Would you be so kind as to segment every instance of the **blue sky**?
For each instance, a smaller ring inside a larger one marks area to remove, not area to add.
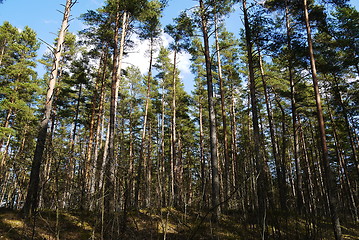
[[[65,4],[66,0],[4,0],[3,4],[0,4],[0,25],[5,21],[9,21],[14,26],[21,29],[28,26],[36,31],[39,38],[51,44],[56,37],[56,34],[61,24],[62,14],[57,10],[62,11],[64,7],[60,4]],[[77,18],[88,10],[93,10],[101,7],[104,1],[102,0],[78,0],[78,3],[72,8],[72,17],[73,19],[70,23],[69,31],[76,33],[78,31],[84,28],[84,24]],[[165,10],[162,22],[163,25],[169,24],[174,17],[178,16],[181,11],[190,8],[199,1],[193,0],[170,0],[169,5]],[[191,75],[189,71],[189,55],[183,55],[180,59],[180,68],[185,84],[186,91],[190,91],[192,87]],[[236,13],[231,15],[230,19],[227,22],[227,29],[236,33],[239,32],[238,24],[240,20],[238,14],[240,13]],[[140,56],[144,54],[146,44],[139,44],[143,49],[138,49],[138,53],[133,55],[128,61],[133,61],[137,62],[141,59],[144,63],[147,59]],[[38,54],[40,57],[45,52],[46,48],[45,44],[43,44]],[[352,3],[358,10],[359,6],[359,0],[351,0]],[[163,40],[168,42],[168,38]],[[143,66],[144,70],[148,66]]]
[[[65,4],[66,0],[4,0],[3,4],[0,4],[0,24],[5,21],[9,21],[14,26],[21,29],[28,26],[36,31],[39,38],[51,43],[56,36],[55,34],[61,25],[62,15],[59,11],[63,11],[64,7],[60,4]],[[79,0],[72,9],[72,17],[73,19],[70,23],[69,31],[74,32],[81,30],[84,26],[81,21],[77,19],[80,15],[88,10],[94,10],[102,6],[104,0]],[[191,7],[196,2],[192,0],[170,0],[170,6],[167,8],[163,18],[163,25],[167,24],[171,22],[172,18],[177,16],[181,10]],[[46,49],[44,45],[42,49]]]
[[[50,44],[53,44],[57,32],[61,25],[62,15],[59,11],[63,11],[64,7],[60,4],[65,4],[66,0],[4,0],[3,4],[0,4],[0,25],[5,21],[9,21],[15,27],[22,29],[26,26],[28,26],[36,31],[38,37]],[[89,10],[94,10],[102,6],[104,1],[102,0],[79,0],[72,9],[71,14],[73,19],[70,23],[69,31],[76,33],[78,31],[85,27],[78,17]],[[170,6],[166,9],[161,23],[164,25],[171,23],[172,19],[173,18],[179,15],[180,11],[189,8],[194,5],[197,1],[189,0],[170,0]],[[147,44],[139,43],[140,49],[135,50],[137,53],[132,54],[129,59],[124,60],[128,62],[140,62],[145,63],[147,59],[142,56],[145,52]],[[182,70],[181,70],[183,78],[190,78],[191,76],[189,69],[189,56],[184,55],[180,58]],[[43,43],[37,55],[41,57],[47,48]],[[187,91],[191,90],[193,85],[190,81],[186,81],[185,85]],[[41,77],[43,73],[43,67],[39,66],[37,69]],[[142,64],[142,70],[147,69],[147,65]],[[167,42],[168,38],[163,40]]]

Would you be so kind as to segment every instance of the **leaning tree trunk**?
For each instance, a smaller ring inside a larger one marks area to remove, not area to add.
[[[332,171],[331,172],[328,156],[328,151],[326,139],[325,127],[320,95],[318,82],[317,77],[315,60],[313,50],[311,31],[308,11],[307,0],[303,0],[304,9],[304,13],[307,35],[307,39],[309,51],[310,61],[312,73],[313,86],[314,90],[316,103],[318,123],[320,132],[320,139],[322,151],[322,162],[324,169],[325,182],[327,190],[329,200],[329,204],[334,232],[336,240],[342,239],[341,229],[340,224],[337,207],[337,193],[335,180]]]
[[[78,0],[67,0],[66,3],[62,23],[57,42],[57,46],[55,52],[55,56],[48,88],[46,98],[45,108],[44,119],[41,121],[37,139],[36,147],[32,164],[30,178],[27,195],[24,206],[22,212],[25,217],[29,217],[35,212],[37,208],[38,198],[38,194],[40,178],[40,171],[47,134],[48,126],[50,120],[52,107],[52,103],[54,98],[54,90],[56,83],[61,55],[63,50],[64,37],[68,27],[68,23],[70,15],[70,11],[72,7]]]

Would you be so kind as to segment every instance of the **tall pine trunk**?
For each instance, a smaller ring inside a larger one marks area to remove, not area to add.
[[[262,228],[262,232],[265,232],[265,222],[267,196],[266,177],[263,154],[262,153],[261,139],[259,125],[258,110],[257,106],[256,85],[255,80],[254,69],[253,52],[252,54],[253,46],[251,32],[246,3],[246,0],[242,0],[243,7],[245,32],[246,46],[248,62],[249,76],[250,98],[252,117],[253,132],[254,148],[254,154],[255,164],[258,176],[258,179],[256,183],[256,188],[258,200],[258,208],[257,215],[259,227]]]
[[[296,98],[295,100],[296,95],[296,91],[293,70],[293,65],[292,44],[291,27],[290,25],[288,0],[286,0],[286,5],[285,14],[286,24],[287,42],[287,46],[290,54],[288,62],[288,68],[290,88],[290,95],[292,114],[292,121],[293,143],[293,153],[297,178],[296,179],[297,205],[297,209],[300,214],[303,209],[304,204],[303,203],[302,178],[301,169],[298,153],[299,153],[298,134],[297,127],[298,129],[297,122],[297,111]]]
[[[313,49],[311,30],[310,26],[308,10],[307,0],[303,0],[304,12],[304,17],[306,26],[308,47],[310,60],[312,77],[316,103],[318,124],[320,132],[320,138],[322,154],[322,162],[324,170],[325,183],[329,200],[329,205],[331,214],[331,218],[334,231],[335,239],[338,240],[342,239],[342,236],[337,206],[337,194],[336,183],[332,172],[330,168],[330,165],[328,157],[328,150],[327,146],[324,120],[322,107],[317,76],[315,60]]]
[[[120,43],[120,49],[118,49],[119,39],[120,17],[120,11],[117,11],[115,21],[114,42],[113,65],[111,88],[110,111],[110,115],[108,139],[108,153],[104,167],[104,213],[106,224],[104,235],[105,239],[109,239],[113,238],[115,224],[114,226],[113,212],[115,211],[115,148],[114,144],[115,140],[115,134],[116,116],[117,106],[119,87],[119,81],[121,73],[121,66],[123,55],[125,41],[125,37],[127,29],[127,13],[125,10],[122,14],[122,29]]]
[[[216,17],[215,22],[215,35],[216,41],[215,41],[217,56],[218,73],[219,85],[220,96],[221,104],[222,126],[223,128],[223,135],[224,157],[224,169],[223,176],[224,186],[223,198],[226,200],[228,196],[229,194],[229,190],[230,180],[229,176],[230,170],[229,171],[230,166],[230,162],[228,145],[227,126],[227,119],[225,109],[225,97],[223,80],[222,71],[222,67],[220,51],[219,42],[218,32],[218,28],[217,23],[218,19]],[[226,205],[228,206],[227,201],[226,201]]]
[[[172,80],[172,126],[171,131],[172,129],[171,136],[171,166],[173,167],[172,171],[174,172],[172,173],[173,179],[173,188],[174,207],[178,207],[180,203],[180,193],[179,195],[180,188],[178,180],[179,176],[178,168],[179,168],[178,164],[177,151],[177,145],[176,114],[176,73],[177,51],[175,48],[174,52],[173,67],[172,75],[173,73]]]
[[[153,50],[154,44],[154,40],[155,39],[151,38],[150,43],[150,58],[148,71],[147,82],[146,100],[145,103],[145,110],[143,118],[143,123],[141,140],[140,157],[139,155],[137,174],[135,190],[135,201],[134,199],[135,208],[138,208],[138,202],[140,201],[140,197],[142,185],[142,181],[143,175],[147,176],[143,173],[143,169],[146,163],[146,157],[144,152],[145,150],[146,136],[148,121],[148,116],[150,100],[152,72],[153,52],[155,51]]]
[[[278,152],[278,146],[276,141],[274,128],[273,123],[273,116],[270,104],[270,100],[268,95],[267,86],[267,82],[265,78],[265,75],[263,66],[263,62],[261,54],[261,51],[258,46],[258,48],[259,64],[264,95],[267,113],[270,132],[270,136],[273,154],[273,156],[276,168],[277,177],[277,181],[279,192],[279,197],[280,205],[282,209],[287,210],[287,206],[286,202],[287,200],[287,196],[285,176],[285,172],[283,172],[281,167],[282,163],[281,164]],[[283,163],[284,159],[282,159]]]
[[[35,151],[31,169],[30,180],[29,184],[26,198],[25,203],[22,209],[22,212],[25,217],[29,217],[36,211],[38,202],[38,195],[40,179],[40,170],[43,159],[43,154],[46,140],[47,136],[47,132],[52,110],[52,105],[54,97],[54,90],[56,83],[61,55],[63,50],[63,46],[65,34],[67,30],[71,7],[76,3],[76,1],[68,0],[66,1],[65,10],[63,16],[62,25],[59,34],[57,42],[52,70],[48,88],[46,98],[44,118],[40,124],[40,128],[38,133]]]
[[[213,88],[213,80],[211,67],[212,67],[210,52],[208,30],[208,20],[206,14],[207,14],[202,0],[200,0],[201,20],[201,28],[203,37],[204,45],[204,49],[206,68],[206,72],[207,86],[209,115],[210,133],[210,146],[211,162],[212,184],[212,207],[214,211],[212,219],[216,222],[219,220],[220,214],[220,204],[219,200],[220,190],[220,184],[219,179],[218,166],[217,135],[214,103]]]

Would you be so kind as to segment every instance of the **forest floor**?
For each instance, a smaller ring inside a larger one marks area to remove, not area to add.
[[[145,240],[168,239],[182,240],[191,239],[218,239],[249,240],[261,239],[261,231],[248,216],[245,223],[242,216],[237,212],[223,214],[221,221],[217,224],[213,224],[210,219],[210,215],[206,212],[195,212],[189,211],[185,214],[174,209],[163,209],[157,212],[150,210],[141,210],[138,212],[130,212],[127,216],[126,227],[121,230],[117,239]],[[40,240],[53,240],[60,239],[73,240],[100,239],[101,228],[99,222],[101,217],[95,218],[90,213],[66,212],[42,211],[38,213],[34,219],[26,220],[22,219],[17,211],[6,209],[0,209],[0,240],[25,240],[29,239]],[[334,239],[330,221],[321,219],[316,219],[314,225],[309,223],[305,219],[297,217],[286,217],[283,213],[269,213],[266,222],[267,224],[266,239]],[[359,239],[359,226],[352,223],[344,223],[342,227],[343,238],[355,240]],[[122,220],[121,226],[124,225]]]

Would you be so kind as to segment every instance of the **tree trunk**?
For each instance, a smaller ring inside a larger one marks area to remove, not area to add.
[[[113,213],[115,210],[115,149],[114,145],[115,139],[115,134],[116,116],[117,106],[119,87],[119,81],[121,74],[121,66],[123,54],[124,46],[124,41],[127,29],[127,11],[123,12],[122,19],[122,29],[120,45],[120,50],[118,49],[118,45],[119,35],[118,31],[120,23],[120,12],[117,10],[115,24],[114,42],[113,65],[111,87],[110,118],[108,140],[108,154],[106,159],[104,180],[105,185],[104,206],[104,210],[105,218],[107,226],[105,228],[105,239],[109,239],[113,238],[114,230],[114,224]]]
[[[58,74],[58,70],[61,56],[63,49],[63,45],[65,34],[67,30],[71,7],[76,3],[76,0],[74,2],[71,0],[67,0],[63,17],[62,24],[59,34],[57,42],[57,46],[55,52],[55,57],[53,65],[46,98],[44,119],[41,121],[37,139],[36,147],[32,164],[29,185],[24,207],[22,208],[22,212],[25,217],[29,217],[36,212],[38,201],[38,196],[40,177],[40,171],[47,134],[48,125],[50,120],[51,112],[52,108],[52,104],[54,96],[53,94]]]
[[[258,179],[256,188],[258,199],[258,210],[257,215],[258,219],[258,223],[262,229],[263,233],[265,230],[265,224],[264,220],[266,212],[267,191],[266,182],[266,175],[262,150],[260,133],[258,116],[257,101],[254,70],[254,65],[252,51],[252,39],[251,32],[246,4],[246,0],[241,1],[243,5],[244,21],[245,33],[248,63],[249,75],[250,93],[250,97],[252,116],[254,148],[254,152],[255,164],[257,169]]]
[[[135,193],[135,208],[138,208],[138,203],[140,199],[140,193],[142,186],[141,187],[142,182],[143,168],[145,163],[146,165],[146,158],[144,152],[145,150],[146,134],[148,118],[148,115],[150,100],[151,85],[152,73],[153,49],[154,40],[152,38],[150,41],[150,58],[148,74],[147,79],[147,90],[146,95],[145,110],[143,118],[143,126],[141,139],[141,143],[140,154],[138,162],[138,166],[136,182]]]
[[[349,204],[349,208],[352,213],[352,216],[355,222],[359,223],[358,211],[357,206],[353,192],[351,185],[351,183],[349,177],[347,166],[344,159],[343,152],[343,151],[340,146],[340,140],[339,140],[334,120],[331,111],[328,105],[328,110],[330,118],[332,124],[333,134],[336,152],[337,158],[339,159],[340,167],[339,173],[342,175],[343,183],[345,183],[347,190]]]
[[[102,84],[100,94],[100,98],[99,107],[97,115],[96,137],[95,142],[93,159],[95,167],[92,178],[94,179],[94,181],[92,185],[94,189],[94,193],[96,189],[100,189],[102,186],[101,182],[102,180],[103,168],[102,168],[104,157],[104,156],[99,155],[99,151],[102,149],[107,149],[102,147],[103,143],[102,138],[104,130],[104,122],[105,118],[104,113],[104,108],[105,94],[106,96],[105,89],[105,83],[106,77],[102,78]],[[96,196],[100,194],[100,192],[99,191],[96,195]],[[107,71],[104,71],[104,75],[105,73]],[[106,139],[107,141],[107,136]]]
[[[205,8],[202,0],[200,0],[200,8],[202,12],[201,17],[201,27],[203,36],[204,46],[204,50],[206,66],[206,70],[207,86],[209,115],[210,133],[210,145],[211,161],[212,183],[212,207],[214,211],[212,218],[214,222],[218,221],[220,217],[220,207],[219,200],[220,192],[218,168],[217,138],[216,122],[215,115],[214,101],[213,90],[213,83],[211,65],[211,59],[209,46],[208,25],[208,20],[205,14]]]
[[[286,205],[287,199],[286,185],[285,176],[285,172],[282,171],[281,165],[278,154],[277,149],[278,149],[277,144],[275,137],[275,133],[273,125],[273,117],[269,101],[270,101],[268,94],[267,87],[263,65],[260,48],[258,46],[259,64],[263,88],[267,113],[270,132],[270,136],[273,154],[274,161],[276,166],[277,180],[278,187],[279,193],[279,199],[281,207],[283,210],[287,210],[287,203]],[[286,159],[282,159],[283,162]]]
[[[303,157],[304,161],[306,165],[306,170],[308,185],[307,183],[308,191],[308,205],[309,213],[313,213],[316,214],[316,209],[317,209],[315,196],[314,195],[314,191],[313,176],[311,168],[311,163],[309,159],[308,152],[308,150],[304,134],[301,123],[299,116],[297,121],[300,141],[297,143],[302,147]]]
[[[3,57],[5,52],[5,48],[7,43],[6,38],[2,44],[2,46],[0,56],[0,65],[1,67]]]
[[[199,137],[200,144],[199,142],[200,148],[200,153],[201,173],[201,192],[203,204],[203,206],[206,206],[206,200],[207,202],[206,193],[206,166],[204,152],[204,143],[203,124],[203,113],[202,100],[200,96],[199,99],[199,135],[200,139]]]
[[[166,189],[165,162],[165,93],[164,89],[165,89],[164,83],[161,84],[163,84],[162,89],[161,108],[162,106],[161,117],[161,148],[160,167],[160,172],[161,176],[159,177],[160,181],[161,201],[161,207],[163,207],[167,206],[166,195]]]
[[[177,207],[179,206],[179,199],[180,197],[178,193],[180,189],[179,190],[180,186],[178,184],[178,180],[179,174],[178,170],[177,153],[177,145],[176,124],[176,81],[176,74],[177,50],[174,50],[173,68],[172,75],[173,73],[172,86],[173,89],[172,94],[172,126],[171,131],[172,129],[171,136],[171,166],[173,166],[172,172],[174,187],[173,185],[173,190],[174,206]]]
[[[313,86],[314,90],[317,109],[317,114],[318,122],[320,133],[320,138],[322,150],[322,162],[324,169],[325,178],[325,182],[329,199],[329,204],[331,213],[331,217],[334,231],[335,239],[338,240],[342,239],[342,235],[341,230],[337,207],[337,196],[336,183],[332,172],[330,168],[330,165],[328,157],[328,150],[326,140],[325,126],[324,121],[322,108],[320,94],[316,71],[316,67],[313,49],[311,31],[308,11],[307,0],[303,0],[305,21],[307,33],[307,40],[308,44],[311,68],[312,72]]]
[[[230,186],[229,178],[230,166],[230,162],[228,145],[227,126],[227,121],[225,109],[225,97],[223,80],[222,71],[221,58],[219,46],[217,19],[216,17],[215,22],[215,33],[216,43],[217,61],[218,69],[219,87],[221,103],[221,107],[222,123],[223,131],[224,159],[224,174],[223,172],[224,189],[223,198],[227,200],[227,198],[229,194],[229,184]],[[228,207],[228,203],[226,200],[226,206]]]
[[[99,109],[99,104],[102,92],[99,92],[99,88],[99,84],[103,82],[106,74],[107,60],[108,55],[107,52],[106,43],[102,49],[102,52],[100,60],[100,67],[99,67],[95,85],[94,93],[94,97],[92,101],[91,111],[90,124],[88,143],[85,156],[85,163],[86,167],[85,176],[86,188],[91,195],[94,194],[94,187],[95,165],[95,161],[96,161],[93,157],[94,149],[96,142],[95,143],[96,129],[96,124],[98,125],[100,123],[96,122]],[[92,205],[93,201],[91,201],[90,205],[90,209],[92,209]]]
[[[348,115],[347,107],[345,105],[343,101],[342,96],[340,92],[338,84],[338,80],[336,76],[334,76],[335,84],[334,88],[336,89],[336,94],[338,94],[338,99],[344,115],[346,129],[348,133],[349,140],[352,151],[352,155],[356,169],[357,174],[359,177],[359,164],[357,152],[354,139],[353,140],[353,135],[352,130],[350,126]]]
[[[291,93],[290,97],[291,101],[292,117],[292,122],[293,144],[293,152],[297,179],[296,177],[297,200],[297,209],[299,213],[302,213],[304,204],[303,205],[304,197],[303,199],[302,182],[302,177],[300,163],[298,155],[299,149],[297,129],[297,113],[296,98],[295,100],[296,95],[296,91],[293,73],[293,63],[291,33],[290,20],[289,11],[288,0],[286,0],[286,10],[285,14],[286,22],[287,42],[287,46],[290,53],[288,65],[288,69],[290,86],[290,93]]]

